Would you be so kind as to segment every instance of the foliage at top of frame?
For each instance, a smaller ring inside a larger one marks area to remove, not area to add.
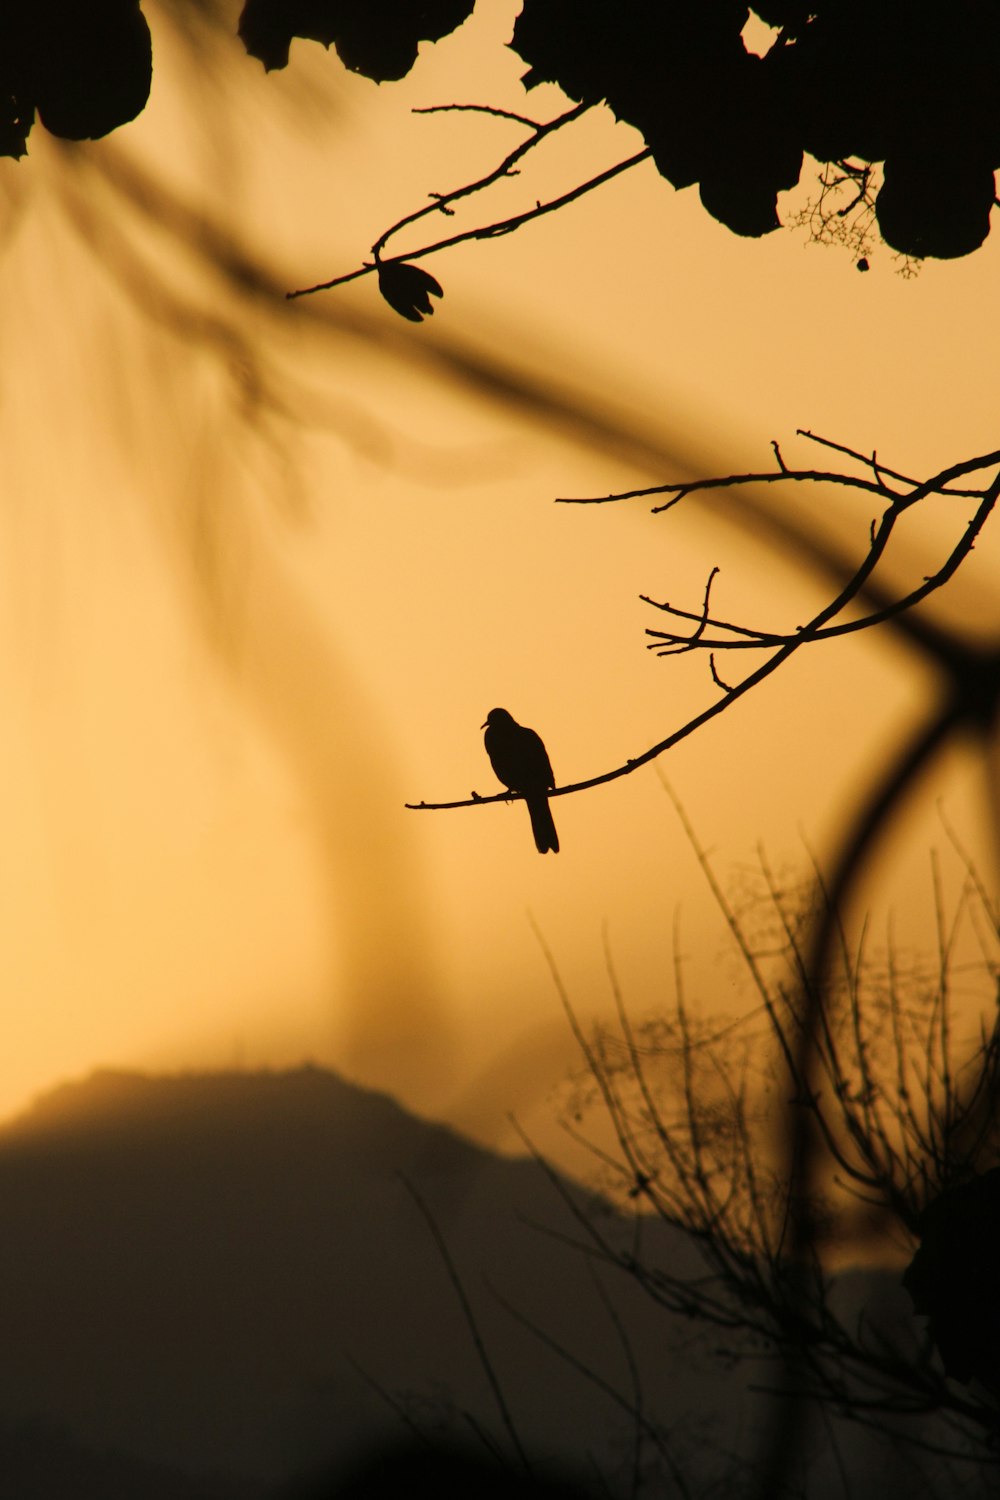
[[[962,257],[980,246],[988,234],[1000,156],[1000,115],[994,107],[995,82],[1000,73],[1000,6],[977,0],[809,0],[759,0],[753,12],[774,31],[763,57],[748,52],[742,34],[752,11],[738,0],[524,0],[510,44],[527,65],[525,86],[554,82],[575,102],[606,105],[642,134],[660,173],[678,189],[696,185],[707,211],[739,235],[760,236],[778,227],[777,196],[798,183],[805,154],[858,175],[867,163],[884,163],[874,207],[878,231],[890,246],[908,257]],[[136,0],[14,0],[0,8],[0,154],[21,157],[36,115],[58,137],[98,138],[138,115],[148,98],[152,65],[149,29]],[[400,79],[412,69],[422,42],[440,40],[468,19],[476,0],[246,0],[238,27],[244,46],[269,69],[286,67],[294,36],[335,47],[345,67],[378,81]]]
[[[660,172],[679,188],[697,183],[705,209],[737,233],[757,236],[778,227],[776,194],[797,184],[804,152],[823,162],[857,159],[885,163],[876,209],[880,234],[895,250],[914,256],[956,257],[969,253],[985,240],[994,199],[993,169],[1000,165],[1000,118],[992,104],[1000,62],[1000,8],[973,0],[955,0],[947,9],[924,0],[761,0],[754,11],[778,33],[763,58],[748,53],[740,36],[750,12],[739,0],[598,0],[581,7],[576,0],[526,0],[511,44],[530,66],[525,83],[555,82],[574,100],[607,102],[616,115],[642,132]]]
[[[37,116],[48,130],[61,138],[79,140],[100,137],[139,115],[149,96],[152,67],[151,34],[136,0],[17,0],[0,7],[0,154],[18,158],[25,154],[27,137]]]
[[[292,37],[308,38],[335,47],[345,66],[378,82],[402,79],[415,63],[420,41],[436,41],[456,29],[472,12],[475,0],[334,0],[246,0],[238,28],[248,52],[262,61],[268,70],[287,66]]]
[[[677,188],[696,185],[706,210],[737,234],[757,237],[778,228],[777,194],[798,184],[805,153],[824,163],[885,162],[875,208],[880,235],[892,248],[910,257],[957,257],[970,253],[986,240],[995,191],[993,172],[1000,164],[1000,118],[992,103],[1000,64],[1000,8],[977,0],[955,0],[946,8],[926,0],[760,0],[753,11],[776,32],[764,57],[749,53],[741,36],[751,8],[735,0],[525,0],[510,45],[528,65],[524,84],[555,83],[574,101],[607,106],[642,134],[661,174]],[[472,12],[474,0],[247,0],[239,27],[246,46],[270,68],[285,66],[292,35],[334,44],[346,66],[377,80],[403,77],[415,61],[420,40],[436,40],[456,28]]]

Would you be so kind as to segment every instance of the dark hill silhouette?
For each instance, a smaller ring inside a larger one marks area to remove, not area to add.
[[[291,1072],[153,1077],[107,1072],[56,1089],[0,1133],[0,1308],[4,1353],[0,1366],[0,1415],[13,1422],[42,1417],[63,1427],[78,1441],[197,1472],[214,1468],[274,1483],[324,1461],[346,1459],[376,1434],[405,1429],[350,1361],[403,1400],[427,1431],[465,1430],[464,1408],[498,1439],[502,1428],[441,1257],[398,1173],[415,1183],[448,1241],[525,1439],[547,1454],[581,1454],[592,1446],[613,1466],[617,1432],[628,1420],[496,1305],[484,1282],[624,1389],[628,1370],[614,1325],[600,1307],[583,1257],[525,1219],[573,1233],[574,1221],[535,1162],[497,1158],[443,1127],[415,1120],[389,1099],[312,1067]],[[635,1332],[637,1352],[661,1391],[673,1379],[669,1329],[625,1281],[612,1289]],[[713,1372],[696,1381],[684,1366],[685,1400],[707,1402]]]
[[[65,1430],[46,1422],[33,1421],[17,1423],[0,1423],[0,1500],[266,1500],[264,1488],[249,1481],[209,1474],[193,1476],[173,1468],[106,1449],[95,1449],[73,1439]]]
[[[540,1477],[596,1462],[614,1493],[630,1493],[633,1426],[625,1412],[501,1308],[490,1287],[622,1393],[633,1389],[620,1333],[597,1293],[585,1257],[565,1239],[580,1229],[542,1168],[530,1159],[502,1159],[322,1069],[306,1067],[289,1072],[151,1077],[107,1071],[56,1089],[0,1132],[0,1437],[17,1433],[22,1476],[38,1475],[56,1452],[63,1474],[77,1463],[79,1483],[35,1485],[46,1500],[140,1495],[255,1500],[263,1486],[286,1494],[310,1474],[344,1469],[362,1451],[407,1437],[405,1416],[430,1438],[469,1439],[469,1416],[505,1452],[511,1448],[440,1253],[400,1174],[415,1185],[447,1242],[526,1448],[540,1461]],[[672,1433],[678,1455],[706,1486],[756,1450],[758,1412],[745,1372],[714,1361],[709,1333],[661,1315],[622,1273],[601,1272],[640,1371],[645,1409]],[[651,1224],[643,1228],[643,1257],[696,1271],[699,1261],[685,1235]],[[581,1189],[572,1190],[610,1237],[632,1243],[636,1225]],[[840,1474],[830,1463],[830,1481],[809,1494],[839,1493]],[[155,1489],[134,1478],[145,1465],[159,1465]]]

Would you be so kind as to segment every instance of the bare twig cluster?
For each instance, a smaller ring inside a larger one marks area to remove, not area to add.
[[[817,197],[810,197],[802,209],[787,221],[792,226],[805,229],[813,243],[839,246],[848,250],[858,264],[867,270],[867,258],[872,253],[879,238],[876,214],[876,201],[879,184],[876,168],[870,163],[858,163],[842,160],[822,164],[817,180],[819,191]]]
[[[956,1461],[995,1465],[999,1412],[991,1392],[950,1381],[929,1344],[845,1314],[834,1305],[827,1257],[876,1233],[902,1256],[913,1255],[922,1214],[941,1193],[1000,1162],[997,1110],[1000,1079],[1000,1020],[992,1002],[1000,972],[1000,913],[969,862],[960,895],[949,910],[933,861],[938,950],[930,967],[906,972],[891,941],[880,958],[865,933],[853,947],[838,920],[838,958],[814,1007],[802,1004],[810,989],[810,934],[829,899],[819,876],[789,891],[761,856],[762,893],[771,931],[734,908],[685,819],[686,829],[760,1000],[754,1011],[734,1023],[692,1015],[678,976],[673,1011],[640,1024],[632,1022],[609,960],[617,1023],[584,1033],[555,974],[584,1062],[566,1128],[590,1144],[617,1196],[688,1232],[699,1244],[708,1276],[621,1251],[571,1199],[585,1251],[628,1272],[658,1306],[733,1335],[736,1358],[778,1357],[777,1390]],[[797,1204],[779,1140],[783,1101],[790,1096],[799,1121],[796,1137],[814,1142],[808,1201]],[[964,1028],[956,992],[977,982],[989,1019]],[[610,1149],[580,1133],[595,1112],[612,1130]],[[812,1027],[813,1063],[803,1071],[799,1042],[804,1026]],[[810,1232],[790,1255],[790,1227],[796,1214]]]

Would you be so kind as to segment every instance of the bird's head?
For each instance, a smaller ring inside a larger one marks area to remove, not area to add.
[[[498,728],[511,726],[516,722],[508,711],[502,708],[495,708],[490,710],[484,723],[480,728]]]

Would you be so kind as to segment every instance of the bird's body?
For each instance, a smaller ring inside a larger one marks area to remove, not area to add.
[[[485,724],[485,747],[495,774],[510,791],[520,793],[527,803],[536,847],[540,853],[560,851],[547,793],[556,787],[551,766],[543,741],[535,731],[519,724],[506,709],[494,708],[488,715]]]

